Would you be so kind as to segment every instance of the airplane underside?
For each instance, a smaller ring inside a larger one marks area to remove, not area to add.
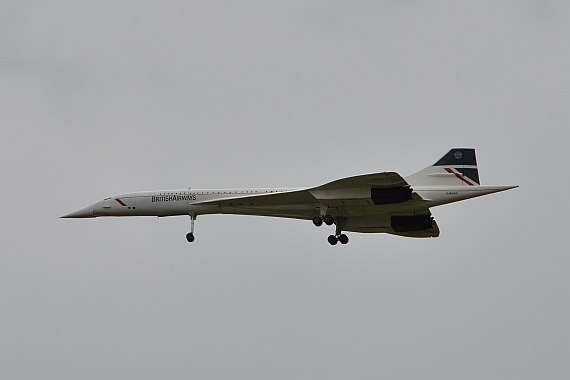
[[[328,213],[322,216],[318,215],[319,208],[306,205],[298,208],[285,210],[276,208],[272,210],[241,207],[223,207],[218,210],[210,210],[214,213],[226,214],[289,218],[307,220],[312,220],[314,225],[319,227],[324,224],[336,225],[335,237],[342,235],[342,231],[362,233],[385,233],[408,237],[438,237],[440,232],[437,224],[427,209],[416,212],[408,210],[390,214],[385,212],[378,214],[373,213],[349,215],[336,208],[328,208]]]

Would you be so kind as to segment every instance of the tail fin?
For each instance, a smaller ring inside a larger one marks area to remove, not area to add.
[[[412,186],[476,186],[480,184],[476,160],[475,149],[469,148],[453,148],[433,165],[426,168],[404,179]]]

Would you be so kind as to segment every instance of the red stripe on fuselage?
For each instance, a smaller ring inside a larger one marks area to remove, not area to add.
[[[116,198],[115,200],[120,204],[123,206],[127,206],[125,203],[120,200],[121,199]]]
[[[448,173],[452,173],[453,174],[462,181],[466,183],[471,186],[474,186],[474,184],[466,180],[463,176],[456,172],[455,172],[450,168],[445,168],[445,169]]]

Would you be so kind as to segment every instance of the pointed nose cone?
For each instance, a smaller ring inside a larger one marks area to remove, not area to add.
[[[84,208],[66,215],[60,217],[63,218],[91,218],[95,217],[93,209],[93,206],[89,206]]]

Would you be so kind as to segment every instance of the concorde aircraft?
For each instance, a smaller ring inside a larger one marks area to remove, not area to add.
[[[335,224],[335,232],[328,237],[328,242],[332,245],[348,243],[349,239],[343,231],[366,233],[386,233],[408,237],[438,237],[440,232],[437,224],[431,215],[429,208],[510,189],[519,186],[480,186],[475,150],[468,148],[453,148],[433,165],[405,178],[394,172],[385,172],[355,176],[339,179],[317,187],[297,188],[213,189],[196,189],[190,188],[181,190],[136,192],[110,197],[61,218],[90,218],[108,216],[156,216],[161,217],[183,215],[189,215],[191,222],[191,231],[185,236],[188,242],[195,241],[194,224],[197,216],[208,214],[230,214],[268,216],[311,220],[316,227]]]

